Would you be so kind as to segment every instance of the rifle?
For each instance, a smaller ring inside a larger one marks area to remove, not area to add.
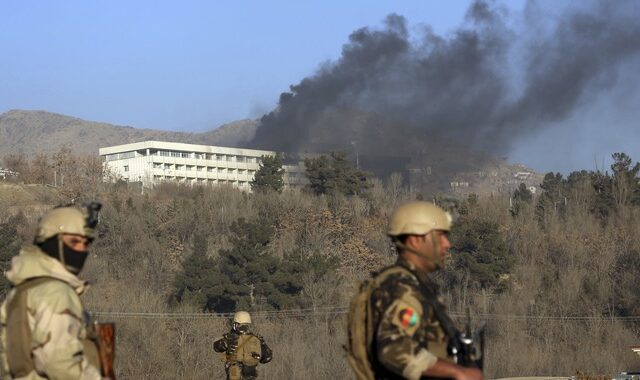
[[[94,322],[94,326],[96,335],[96,342],[98,349],[102,375],[112,380],[116,380],[114,368],[115,348],[115,323],[104,323]]]
[[[449,347],[449,352],[454,359],[455,363],[465,367],[477,368],[483,371],[486,322],[483,322],[480,327],[476,330],[475,334],[471,334],[470,312],[467,308],[467,321],[464,332],[456,331],[454,336],[451,340]]]
[[[426,297],[425,311],[430,307],[433,309],[434,315],[439,322],[445,333],[449,338],[448,352],[456,364],[466,367],[477,368],[483,371],[484,357],[485,333],[486,322],[482,324],[475,334],[471,335],[470,324],[470,310],[467,308],[467,324],[464,333],[460,332],[450,318],[437,301],[437,294],[431,287],[420,281],[421,290]]]

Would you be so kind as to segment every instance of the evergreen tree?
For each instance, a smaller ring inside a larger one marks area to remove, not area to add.
[[[267,249],[274,233],[271,221],[262,218],[255,222],[249,222],[241,218],[230,225],[231,235],[230,239],[231,249],[220,250],[218,263],[209,259],[202,253],[206,251],[206,241],[198,235],[194,236],[193,254],[183,263],[184,270],[176,279],[176,297],[178,301],[195,303],[206,310],[221,312],[231,312],[239,308],[251,310],[257,307],[277,309],[301,305],[300,293],[303,289],[302,278],[310,272],[319,279],[337,264],[333,256],[313,255],[305,255],[298,251],[287,254],[281,259],[271,255]]]
[[[510,211],[514,217],[515,216],[518,215],[522,208],[531,203],[533,196],[531,192],[524,183],[520,183],[519,187],[514,191],[512,198],[512,205]]]
[[[614,153],[612,156],[614,162],[611,166],[613,175],[612,182],[612,188],[613,196],[618,207],[623,207],[631,204],[640,205],[640,182],[637,174],[640,172],[640,163],[636,163],[632,168],[632,160],[626,153]]]
[[[215,274],[217,265],[213,259],[207,257],[208,245],[205,233],[201,231],[194,233],[192,252],[183,263],[183,271],[176,276],[175,285],[175,296],[178,301],[196,304],[204,310],[213,310],[217,305],[211,302],[212,295],[217,294],[222,284],[220,280]]]
[[[499,225],[495,222],[474,217],[461,217],[452,230],[451,239],[455,270],[469,273],[471,280],[483,288],[501,288],[501,276],[510,273],[514,262],[508,251],[506,243],[499,230]]]
[[[371,186],[368,180],[369,175],[365,172],[353,167],[348,160],[345,152],[331,152],[329,156],[323,155],[317,158],[309,158],[305,159],[306,175],[309,181],[309,188],[315,195],[326,194],[365,195],[367,190]]]
[[[565,182],[562,175],[563,174],[550,172],[546,174],[540,187],[542,191],[541,195],[538,198],[535,208],[535,214],[540,224],[544,226],[544,220],[546,216],[556,214],[563,215],[565,210],[565,199],[564,186]]]
[[[284,185],[283,177],[285,172],[283,165],[281,154],[279,153],[273,156],[262,156],[259,168],[256,172],[253,179],[250,183],[251,187],[254,192],[259,192],[274,191],[280,193],[282,192]]]

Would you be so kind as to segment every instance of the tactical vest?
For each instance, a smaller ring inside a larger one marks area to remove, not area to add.
[[[37,277],[23,282],[15,286],[13,296],[7,305],[6,310],[7,315],[5,328],[7,348],[12,349],[5,349],[11,377],[14,378],[25,377],[35,370],[32,354],[32,333],[29,325],[27,303],[28,290],[41,284],[51,281],[59,281],[65,283],[64,281],[53,277]],[[83,338],[82,342],[85,355],[90,363],[100,369],[97,347],[94,342]]]
[[[5,330],[7,348],[5,352],[10,369],[10,373],[13,378],[20,377],[25,377],[35,369],[32,356],[31,347],[32,336],[28,321],[27,300],[27,290],[43,283],[50,281],[62,281],[51,277],[38,277],[21,283],[15,287],[14,293],[12,299],[8,302],[6,311],[7,315]]]
[[[372,356],[371,349],[373,339],[374,329],[371,325],[373,321],[372,309],[370,303],[370,299],[373,291],[391,275],[399,273],[410,273],[407,269],[398,266],[394,266],[385,269],[375,277],[365,280],[361,285],[358,292],[351,301],[348,317],[348,342],[345,348],[347,352],[347,358],[356,375],[357,380],[373,380],[375,376],[370,360]]]
[[[255,336],[251,334],[240,334],[238,340],[238,345],[234,355],[233,356],[233,360],[246,366],[256,366],[259,362],[259,358],[261,354],[261,347],[260,340]],[[254,357],[255,354],[258,358]]]
[[[261,343],[259,338],[251,334],[239,334],[238,339],[237,346],[234,351],[227,355],[227,374],[229,380],[241,380],[243,376],[244,367],[254,367],[258,365],[261,352]]]

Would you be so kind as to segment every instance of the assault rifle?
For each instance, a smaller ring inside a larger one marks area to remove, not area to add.
[[[467,308],[467,324],[464,332],[460,332],[448,315],[437,301],[437,295],[433,288],[421,282],[420,283],[422,292],[426,297],[425,310],[432,308],[436,319],[440,322],[441,327],[449,338],[448,352],[456,364],[466,367],[477,368],[483,370],[484,359],[485,323],[482,324],[475,334],[471,334],[470,321],[470,310]]]
[[[449,346],[449,354],[453,357],[456,364],[466,367],[478,368],[483,371],[484,357],[485,333],[486,323],[483,322],[473,335],[471,331],[469,319],[464,332],[457,331]]]

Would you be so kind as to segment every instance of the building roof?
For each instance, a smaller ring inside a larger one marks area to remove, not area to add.
[[[100,148],[98,153],[102,156],[112,154],[139,150],[152,149],[157,149],[192,152],[211,153],[219,153],[237,155],[257,156],[266,155],[272,155],[276,153],[272,151],[250,149],[234,148],[206,145],[202,145],[149,140],[146,141]]]

